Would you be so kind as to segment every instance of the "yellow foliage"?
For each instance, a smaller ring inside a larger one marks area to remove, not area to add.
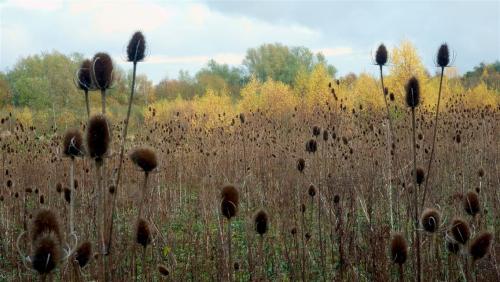
[[[15,113],[15,118],[16,116],[17,121],[23,124],[23,126],[32,126],[33,124],[33,115],[31,111],[28,107],[24,107],[24,108]]]
[[[489,89],[484,81],[482,81],[475,87],[467,91],[464,100],[464,102],[467,107],[476,108],[480,107],[489,106],[496,107],[500,102],[500,96],[494,93],[496,92]]]
[[[314,68],[310,75],[307,83],[305,99],[305,103],[308,110],[313,110],[319,108],[326,109],[327,101],[330,103],[333,99],[328,88],[328,84],[331,80],[328,72],[324,65],[318,63]]]

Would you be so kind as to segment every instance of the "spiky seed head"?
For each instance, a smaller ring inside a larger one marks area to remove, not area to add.
[[[167,267],[165,265],[159,264],[157,267],[159,273],[164,276],[168,276],[169,275],[169,271]]]
[[[77,77],[78,81],[78,86],[81,90],[88,91],[92,88],[92,84],[91,71],[92,64],[90,60],[86,59],[82,63],[79,70],[78,71]]]
[[[297,169],[299,172],[303,172],[303,171],[305,168],[305,160],[301,158],[299,158],[297,162]]]
[[[479,168],[478,172],[478,176],[481,178],[485,176],[484,175],[485,173],[483,168],[481,168],[483,167]]]
[[[133,35],[129,42],[128,46],[127,47],[127,55],[128,61],[133,62],[137,62],[141,61],[145,58],[145,54],[146,44],[144,36],[141,31],[136,31]]]
[[[76,261],[78,261],[79,266],[82,268],[86,266],[92,256],[92,246],[90,242],[86,241],[81,244],[80,245],[75,252],[74,257]]]
[[[474,216],[480,212],[480,204],[478,194],[472,191],[469,191],[464,198],[463,202],[465,211],[469,214],[469,215]]]
[[[376,52],[375,60],[377,64],[377,65],[382,66],[386,64],[388,56],[388,53],[385,45],[384,44],[380,44]]]
[[[452,221],[451,228],[450,230],[452,235],[453,239],[459,243],[464,245],[466,244],[470,237],[470,229],[466,221],[458,218]]]
[[[436,209],[428,208],[427,207],[422,214],[421,220],[421,224],[424,230],[425,230],[430,233],[434,233],[439,228],[440,220],[440,214]]]
[[[313,126],[312,131],[313,135],[315,136],[319,136],[321,132],[321,128],[318,126]]]
[[[34,252],[31,258],[32,265],[33,269],[37,271],[40,275],[48,274],[57,267],[58,262],[60,259],[60,245],[58,239],[55,238],[53,234],[45,234],[35,240],[34,245]]]
[[[477,260],[483,258],[489,251],[492,245],[493,237],[492,233],[484,231],[479,234],[478,234],[470,244],[469,253],[473,258],[475,260]]]
[[[105,90],[109,88],[112,84],[113,80],[113,63],[111,57],[106,53],[101,52],[94,55],[92,62],[91,75],[92,81],[92,85],[96,87],[101,90]]]
[[[416,172],[416,181],[418,185],[421,185],[425,179],[425,173],[423,168],[419,167],[417,167]],[[412,177],[415,177],[413,171],[412,172]]]
[[[402,234],[400,233],[396,233],[395,235],[394,233],[391,243],[391,258],[393,262],[393,263],[401,265],[405,263],[407,258],[408,250],[408,248],[406,240]]]
[[[420,99],[420,87],[418,79],[416,77],[412,77],[407,83],[405,87],[406,93],[406,103],[408,107],[413,108],[417,107],[419,105]]]
[[[269,220],[267,212],[264,210],[260,210],[255,214],[254,219],[254,224],[255,230],[258,234],[262,236],[267,232],[268,228],[268,222]]]
[[[40,209],[35,216],[33,221],[31,230],[32,234],[32,239],[34,242],[38,238],[44,235],[48,234],[53,233],[60,242],[62,237],[61,235],[60,226],[56,214],[52,211],[48,209]]]
[[[130,155],[130,158],[134,164],[141,168],[146,173],[150,172],[156,168],[158,164],[157,159],[155,152],[151,149],[150,148],[142,147],[143,148],[138,148],[134,150],[133,151]]]
[[[440,46],[440,47],[437,54],[437,62],[439,66],[443,68],[448,66],[449,62],[449,52],[448,45],[445,43]]]
[[[151,239],[150,236],[150,231],[148,222],[144,219],[140,218],[137,223],[136,230],[136,242],[146,248],[148,244],[150,244]]]
[[[81,156],[84,154],[83,143],[83,138],[81,132],[77,129],[71,129],[67,130],[64,136],[63,143],[63,151],[66,156],[71,157],[76,157]]]
[[[316,194],[316,187],[312,184],[311,184],[308,189],[308,194],[310,197],[314,197]]]
[[[245,117],[244,113],[240,113],[239,116],[240,121],[243,125],[245,122]]]
[[[315,153],[317,150],[317,144],[316,140],[313,139],[309,140],[306,144],[306,151],[310,153]]]
[[[64,190],[64,197],[65,201],[69,204],[71,203],[71,190],[67,187],[65,187]]]
[[[327,130],[324,130],[323,133],[323,139],[324,141],[328,141],[329,137],[329,134]]]
[[[237,189],[237,188],[232,185],[227,185],[222,188],[221,195],[221,213],[228,219],[230,219],[236,215],[238,210],[239,200],[239,193]]]
[[[340,196],[337,194],[335,195],[334,196],[333,200],[334,204],[338,204],[340,200]]]
[[[108,150],[109,145],[111,138],[110,133],[110,129],[108,120],[103,114],[99,114],[91,117],[87,130],[87,146],[88,152],[90,157],[96,159],[101,159],[105,155]]]

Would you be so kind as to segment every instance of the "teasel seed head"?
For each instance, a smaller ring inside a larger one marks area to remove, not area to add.
[[[321,132],[321,128],[318,126],[313,126],[312,130],[313,136],[319,136]]]
[[[78,263],[81,268],[85,267],[90,260],[92,256],[92,246],[90,242],[86,241],[81,244],[80,245],[75,252],[74,257],[74,259],[79,262]]]
[[[237,189],[237,188],[232,185],[227,185],[222,188],[221,195],[221,213],[228,219],[230,219],[236,215],[238,210],[239,200],[239,193]]]
[[[469,239],[470,237],[470,229],[466,221],[463,220],[458,218],[452,221],[451,228],[450,227],[451,234],[454,240],[461,244],[465,245]]]
[[[407,258],[408,252],[408,248],[406,240],[402,234],[400,233],[396,233],[395,235],[394,233],[391,243],[391,258],[393,263],[401,265],[405,263]]]
[[[480,212],[480,204],[478,194],[474,192],[470,191],[469,191],[464,198],[464,209],[469,215],[474,216]]]
[[[127,47],[127,57],[129,62],[133,62],[135,63],[143,60],[145,57],[146,44],[144,36],[141,31],[136,31],[133,35],[129,42],[128,46]]]
[[[426,208],[422,214],[421,220],[421,224],[424,230],[430,233],[432,233],[436,232],[439,227],[440,221],[440,213],[435,209],[428,208],[427,210]]]
[[[388,53],[386,48],[384,44],[380,44],[376,52],[375,60],[377,65],[382,66],[386,64],[388,57]]]
[[[156,168],[158,164],[157,158],[155,153],[152,149],[144,147],[140,148],[136,148],[130,155],[130,158],[134,164],[141,168],[145,173],[149,173],[150,172]]]
[[[267,212],[264,210],[260,210],[255,214],[254,218],[254,222],[255,230],[259,235],[263,236],[268,230],[268,224],[269,220]]]
[[[96,87],[101,90],[105,90],[109,88],[112,84],[113,80],[113,63],[111,58],[108,54],[104,53],[98,53],[93,56],[92,62],[91,75],[92,81],[92,85]]]
[[[43,275],[49,273],[56,268],[58,263],[60,259],[60,241],[51,234],[44,234],[36,239],[33,244],[34,248],[34,252],[31,259],[33,269],[35,269],[39,274]]]
[[[77,84],[78,86],[81,90],[88,91],[92,89],[92,83],[91,72],[92,64],[90,60],[86,59],[82,62],[82,63],[79,70],[78,69],[77,78],[78,79]]]
[[[437,64],[441,67],[443,68],[448,66],[450,60],[449,57],[449,52],[448,45],[445,43],[440,46],[440,47],[437,54]]]
[[[151,239],[150,236],[150,231],[148,222],[144,219],[142,218],[138,220],[136,228],[136,242],[146,248],[148,244],[150,244]]]
[[[448,251],[453,254],[458,254],[460,250],[460,244],[458,243],[456,243],[450,240],[447,240],[446,245]]]
[[[483,258],[489,252],[492,245],[493,237],[492,233],[488,232],[480,232],[482,233],[478,234],[470,244],[469,253],[473,258],[475,260],[477,260]]]
[[[312,184],[311,184],[308,189],[308,194],[310,197],[314,197],[316,194],[316,187]]]
[[[313,139],[309,140],[306,144],[306,151],[310,153],[315,153],[317,150],[317,144],[316,140]]]
[[[421,185],[425,179],[425,173],[423,168],[419,167],[417,167],[416,172],[416,181],[418,185]],[[414,177],[413,170],[412,172],[412,177]]]
[[[305,160],[303,158],[299,158],[297,162],[297,170],[302,173],[305,168]]]
[[[108,150],[109,145],[111,137],[110,134],[110,128],[109,123],[107,119],[104,115],[99,114],[94,116],[90,119],[89,124],[87,130],[87,146],[88,152],[90,157],[97,160],[101,159],[105,155]]]
[[[83,138],[81,132],[77,129],[70,129],[66,131],[63,141],[63,151],[66,156],[74,158],[75,157],[83,156],[84,154],[83,143]]]
[[[60,227],[57,217],[54,212],[48,209],[40,209],[37,213],[32,223],[32,230],[31,228],[32,236],[33,243],[38,238],[44,235],[49,234],[54,234],[60,243],[62,238],[61,234]]]
[[[420,99],[420,87],[418,79],[416,77],[412,77],[407,83],[405,87],[406,93],[406,102],[408,107],[413,108],[417,107],[419,105]]]
[[[71,203],[71,190],[67,187],[65,187],[64,190],[64,197],[65,201],[69,204]]]

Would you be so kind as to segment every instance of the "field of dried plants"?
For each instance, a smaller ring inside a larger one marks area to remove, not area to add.
[[[122,123],[111,124],[105,116],[106,92],[112,78],[105,54],[98,54],[81,71],[78,80],[81,90],[100,90],[102,94],[102,114],[89,113],[90,118],[78,128],[47,138],[38,138],[33,129],[4,116],[1,127],[10,131],[1,136],[0,241],[0,280],[17,281],[371,281],[499,281],[500,235],[499,107],[468,108],[463,105],[461,92],[441,102],[440,112],[419,106],[419,80],[410,80],[406,87],[406,108],[398,115],[386,116],[394,107],[394,96],[381,86],[379,95],[386,97],[384,111],[347,107],[336,98],[342,81],[330,81],[331,101],[311,112],[297,107],[282,119],[270,118],[267,112],[259,110],[233,115],[231,124],[207,128],[195,125],[203,116],[178,114],[173,120],[151,122],[128,134],[128,115]],[[141,34],[134,34],[128,49],[128,58],[135,68],[144,56],[144,41]],[[388,58],[381,47],[375,59],[381,70]],[[441,48],[437,61],[443,70],[448,64],[444,52]]]

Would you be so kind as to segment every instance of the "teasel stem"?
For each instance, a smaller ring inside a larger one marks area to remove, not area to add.
[[[404,273],[403,264],[398,264],[399,280],[399,282],[404,282]]]
[[[102,109],[102,114],[105,115],[106,113],[106,90],[102,89],[101,91],[101,95]]]
[[[97,192],[98,194],[98,204],[100,210],[101,216],[99,220],[98,227],[99,225],[98,243],[99,259],[101,260],[100,269],[100,275],[103,281],[105,280],[106,271],[105,260],[104,256],[106,251],[105,248],[104,236],[105,220],[105,199],[104,201],[105,193],[105,189],[103,183],[104,182],[103,178],[103,174],[104,160],[102,159],[96,159],[95,163],[96,167],[98,186]]]
[[[120,148],[120,152],[117,173],[116,177],[114,181],[115,191],[113,194],[111,204],[111,215],[109,233],[109,238],[107,239],[108,247],[108,252],[111,252],[114,217],[113,216],[114,214],[116,201],[121,174],[122,167],[124,155],[124,151],[126,139],[128,131],[128,127],[131,110],[132,103],[135,90],[135,83],[137,63],[138,62],[134,61],[133,66],[133,73],[131,90],[128,107],[127,114],[122,135],[122,140]]]
[[[88,120],[90,117],[90,107],[88,94],[88,90],[84,90],[85,98],[86,106]]]
[[[433,139],[431,149],[431,153],[430,158],[428,164],[423,195],[421,206],[423,208],[425,201],[426,197],[426,193],[428,186],[430,176],[431,168],[434,157],[435,149],[435,145],[437,133],[439,114],[440,100],[442,89],[442,85],[444,73],[444,67],[441,67],[440,84],[439,83],[438,99],[436,107],[436,113],[434,122]]]
[[[228,249],[228,278],[230,282],[234,281],[233,280],[233,274],[232,255],[231,251],[232,253],[231,226],[231,221],[232,220],[228,219],[227,241]]]
[[[74,234],[75,234],[74,223],[74,214],[75,196],[74,177],[74,168],[75,158],[71,156],[70,169],[70,192],[71,190],[70,199],[70,236]]]
[[[418,231],[419,220],[418,215],[419,215],[418,210],[418,193],[417,180],[416,157],[416,139],[415,135],[416,131],[415,116],[415,107],[411,107],[412,111],[412,141],[413,163],[413,184],[414,204],[415,236],[416,251],[417,263],[417,281],[420,282],[421,280],[421,269],[420,246],[420,235]]]
[[[143,188],[142,186],[141,193],[141,198],[139,206],[139,210],[138,219],[142,217],[143,212],[143,208],[145,204],[145,200],[146,196],[148,183],[149,173],[145,171],[144,175]]]

